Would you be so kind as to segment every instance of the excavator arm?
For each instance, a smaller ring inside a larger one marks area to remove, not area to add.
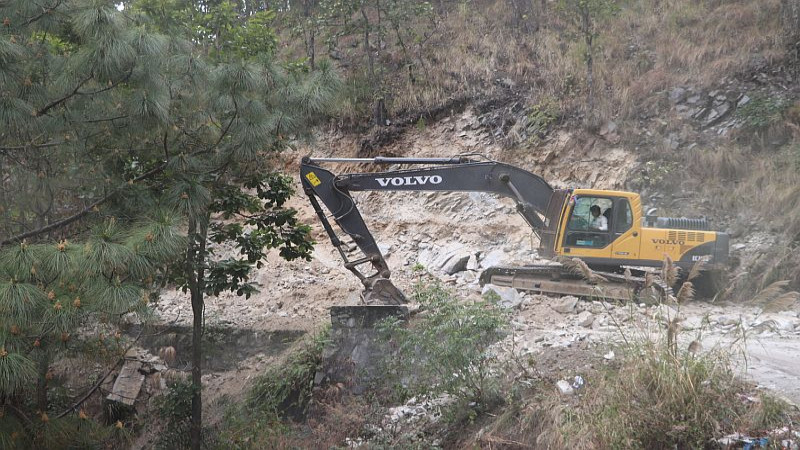
[[[488,192],[511,198],[516,202],[516,209],[537,233],[558,217],[547,217],[546,212],[554,190],[547,182],[540,177],[522,169],[494,161],[474,161],[465,157],[443,158],[404,158],[388,157],[366,158],[317,158],[303,157],[300,169],[303,187],[333,244],[337,248],[345,262],[345,267],[356,275],[365,286],[364,301],[369,304],[396,304],[405,302],[405,296],[389,281],[390,271],[382,253],[359,211],[351,192],[366,191],[439,191]],[[336,175],[319,165],[326,163],[338,163],[384,165],[421,165],[425,167],[400,170]],[[356,245],[364,255],[355,259],[349,259],[346,247],[330,222],[329,216]],[[365,273],[361,268],[368,264],[372,273]],[[329,214],[324,211],[321,204],[328,210]]]

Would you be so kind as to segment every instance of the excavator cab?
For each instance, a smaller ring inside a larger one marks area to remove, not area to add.
[[[727,262],[728,246],[728,234],[708,230],[707,221],[696,219],[649,218],[649,222],[642,215],[641,199],[638,194],[622,191],[583,189],[554,191],[547,213],[550,217],[548,225],[542,232],[540,255],[546,257],[562,256],[572,258],[578,257],[596,270],[619,270],[622,266],[660,267],[667,256],[684,270],[688,270],[700,261],[708,266],[719,266]],[[603,218],[595,217],[591,211],[598,208]],[[655,226],[644,226],[649,223]]]

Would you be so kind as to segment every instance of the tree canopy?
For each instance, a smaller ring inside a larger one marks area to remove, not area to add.
[[[338,81],[329,64],[319,63],[315,70],[274,60],[275,41],[269,25],[272,13],[254,8],[244,14],[229,1],[193,3],[145,0],[125,3],[123,11],[111,2],[96,0],[54,0],[39,2],[12,0],[0,4],[0,224],[0,408],[13,408],[15,415],[0,414],[0,427],[36,446],[43,446],[41,427],[55,417],[47,401],[47,368],[55,352],[69,347],[72,337],[88,339],[76,329],[89,318],[115,319],[126,313],[146,312],[148,294],[171,282],[191,292],[195,323],[202,325],[203,296],[229,290],[247,296],[255,290],[247,278],[252,267],[262,263],[265,248],[279,248],[285,258],[307,257],[311,248],[306,228],[284,204],[291,194],[291,182],[272,168],[274,156],[327,111]],[[215,246],[229,241],[241,256],[215,255]],[[56,415],[71,421],[79,408]],[[26,393],[37,391],[36,405],[26,401]],[[199,386],[199,363],[194,383]]]

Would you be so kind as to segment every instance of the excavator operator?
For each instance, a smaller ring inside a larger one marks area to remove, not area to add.
[[[593,218],[589,228],[600,231],[608,231],[608,221],[607,217],[601,214],[601,208],[597,205],[593,205],[590,209]]]

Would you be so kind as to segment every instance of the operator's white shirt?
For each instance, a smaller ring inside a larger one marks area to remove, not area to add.
[[[597,230],[606,231],[608,230],[608,222],[606,217],[602,215],[600,215],[596,217],[592,220],[591,227]]]

